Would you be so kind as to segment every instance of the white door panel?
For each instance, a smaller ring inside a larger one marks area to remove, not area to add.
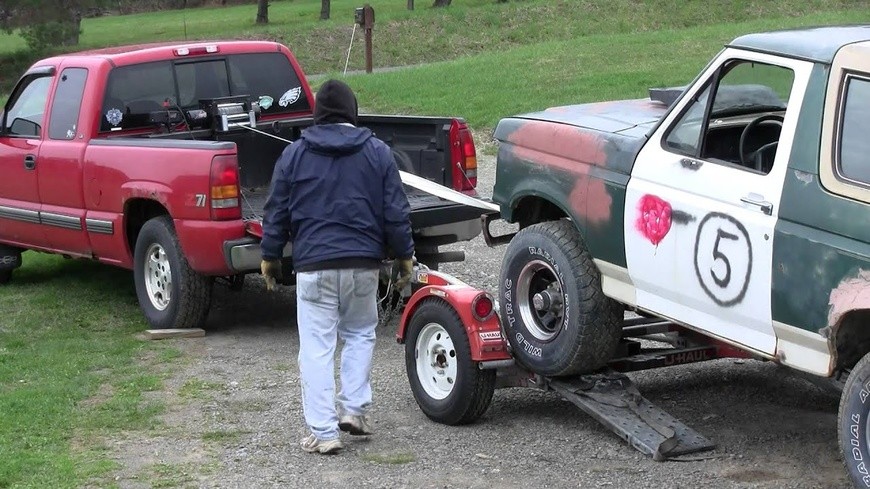
[[[801,102],[812,64],[726,48],[694,87],[702,88],[703,81],[714,76],[717,68],[730,60],[739,59],[788,67],[795,73],[772,168],[767,174],[748,170],[721,160],[705,160],[679,154],[662,143],[668,129],[683,116],[683,107],[693,101],[697,94],[682,99],[638,155],[627,190],[625,232],[627,265],[632,280],[636,286],[638,306],[766,353],[774,354],[776,341],[771,318],[771,282],[774,227]],[[711,131],[733,122],[715,120],[710,122]]]

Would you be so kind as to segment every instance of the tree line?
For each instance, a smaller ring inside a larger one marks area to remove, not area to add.
[[[126,14],[147,11],[178,9],[216,5],[256,4],[256,14],[253,20],[258,24],[268,24],[269,0],[0,0],[0,25],[8,34],[18,30],[31,51],[39,52],[58,46],[77,46],[82,31],[81,24],[83,18],[112,14]],[[330,0],[321,0],[320,19],[325,20],[330,18]],[[452,0],[434,0],[432,7],[448,7]],[[407,9],[414,9],[414,0],[407,0]],[[502,3],[508,0],[495,0]]]

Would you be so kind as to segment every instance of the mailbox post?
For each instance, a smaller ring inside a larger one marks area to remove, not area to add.
[[[371,73],[373,68],[372,41],[372,34],[373,26],[375,21],[374,10],[368,3],[363,7],[355,9],[355,23],[364,28],[365,32],[365,44],[366,66],[366,72]]]

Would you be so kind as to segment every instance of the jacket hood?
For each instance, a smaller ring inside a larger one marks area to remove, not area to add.
[[[324,125],[316,125],[304,130],[301,136],[312,150],[321,153],[333,155],[347,154],[359,151],[368,139],[372,137],[371,131],[366,128],[360,128],[343,124],[326,124]]]

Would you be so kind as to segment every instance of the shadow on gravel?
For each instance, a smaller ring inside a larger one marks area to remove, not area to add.
[[[248,276],[241,291],[233,291],[221,284],[215,284],[211,310],[204,328],[209,336],[222,333],[243,335],[253,330],[284,330],[289,328],[296,329],[295,287],[279,286],[277,291],[267,292],[261,277]]]

